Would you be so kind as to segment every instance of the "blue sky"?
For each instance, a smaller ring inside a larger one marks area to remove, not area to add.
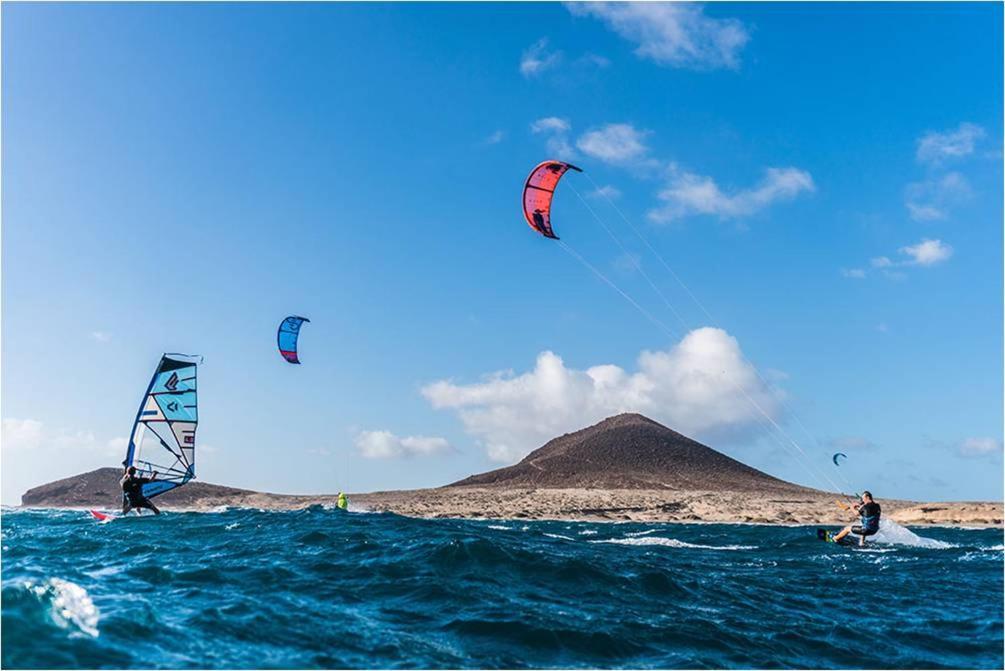
[[[360,491],[440,485],[517,459],[549,438],[624,410],[636,410],[775,475],[813,486],[869,487],[880,497],[995,499],[1002,497],[1002,18],[1000,5],[443,5],[72,5],[3,4],[3,502],[16,503],[26,487],[120,461],[138,399],[162,351],[202,353],[199,477],[208,481],[280,492]],[[519,194],[529,168],[548,157],[571,160],[587,172],[565,176],[554,201],[553,222],[563,241],[668,328],[660,329],[554,242],[536,235],[522,220]],[[287,365],[275,350],[275,329],[286,314],[306,314],[300,366]],[[662,265],[662,257],[714,319],[714,323]],[[835,450],[850,455],[839,473],[829,461]],[[621,218],[619,209],[659,255],[654,255]]]

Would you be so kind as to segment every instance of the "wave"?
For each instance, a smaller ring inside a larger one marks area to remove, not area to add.
[[[588,541],[592,543],[605,543],[636,546],[662,546],[678,548],[684,548],[718,550],[749,550],[758,549],[758,546],[744,545],[729,545],[719,546],[690,543],[676,539],[656,536],[648,536],[646,537],[638,537],[614,539],[607,539]]]
[[[71,635],[80,634],[95,638],[99,636],[98,625],[100,614],[86,590],[75,583],[58,578],[51,578],[39,584],[27,580],[22,586],[23,590],[34,597],[42,610],[46,612],[52,623],[63,629],[71,629]]]

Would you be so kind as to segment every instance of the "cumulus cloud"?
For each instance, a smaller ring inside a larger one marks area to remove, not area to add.
[[[897,250],[901,256],[897,259],[892,259],[887,256],[880,256],[870,259],[870,265],[879,270],[892,279],[903,279],[906,275],[893,269],[914,266],[928,267],[936,265],[946,261],[951,257],[954,251],[952,247],[938,239],[923,239],[916,244],[903,246]],[[865,271],[861,270],[861,275],[852,275],[857,269],[851,271],[841,270],[846,277],[865,277]]]
[[[99,343],[106,343],[110,341],[112,336],[109,332],[101,331],[91,331],[90,337],[94,340]]]
[[[976,124],[963,122],[958,128],[942,132],[928,132],[918,140],[917,145],[916,158],[923,163],[939,163],[949,159],[961,158],[973,153],[978,140],[982,139],[986,134],[985,130]]]
[[[867,277],[867,273],[864,269],[860,268],[842,268],[840,271],[843,277],[854,279],[863,279]]]
[[[531,131],[534,133],[556,133],[567,132],[572,128],[568,120],[561,118],[552,116],[538,119],[531,123]]]
[[[951,207],[969,198],[972,193],[969,183],[960,172],[951,172],[921,181],[908,184],[905,190],[905,204],[912,219],[919,221],[930,221],[943,219],[947,217]]]
[[[771,416],[778,414],[781,400],[763,384],[755,369],[744,358],[737,340],[721,329],[703,328],[692,331],[670,350],[641,352],[637,361],[637,371],[631,372],[613,364],[600,364],[583,370],[567,367],[561,357],[547,350],[538,355],[534,369],[523,373],[503,372],[491,374],[478,383],[460,384],[444,379],[425,386],[421,391],[434,408],[455,411],[469,434],[479,439],[491,460],[513,463],[554,436],[577,430],[616,413],[637,411],[688,435],[711,436],[750,430],[761,417],[751,400]]]
[[[985,437],[975,437],[966,439],[957,445],[957,450],[962,456],[969,457],[981,457],[997,455],[1001,454],[1003,450],[1003,442],[995,438]]]
[[[531,133],[548,135],[546,147],[549,154],[560,159],[568,160],[575,157],[575,150],[570,143],[568,134],[571,129],[571,124],[565,119],[553,116],[541,118],[531,123]]]
[[[921,242],[900,248],[900,252],[909,257],[909,260],[904,262],[908,265],[930,266],[943,262],[951,257],[953,250],[951,246],[944,243],[940,240],[923,239]]]
[[[384,459],[406,457],[429,456],[450,451],[451,447],[446,439],[439,437],[413,436],[400,437],[386,430],[362,431],[356,436],[355,443],[356,447],[362,456],[369,459]]]
[[[815,191],[815,185],[809,173],[794,167],[780,168],[768,168],[761,182],[752,188],[738,190],[731,194],[725,193],[712,178],[685,171],[676,166],[671,166],[667,185],[657,195],[664,205],[649,212],[649,217],[656,222],[668,222],[691,215],[715,215],[725,219],[750,216],[777,202],[792,200],[802,193]]]
[[[562,56],[561,51],[548,51],[548,38],[541,38],[523,52],[520,63],[519,70],[524,77],[530,78],[535,77],[556,66],[560,63]]]
[[[611,123],[600,128],[586,132],[578,138],[576,145],[583,153],[608,163],[616,164],[623,163],[637,159],[645,155],[648,149],[643,141],[648,132],[635,129],[632,125],[623,123]]]
[[[573,15],[594,17],[602,21],[619,36],[637,45],[635,52],[639,57],[648,59],[665,66],[696,69],[737,68],[739,64],[739,53],[749,40],[749,34],[740,21],[733,19],[719,19],[707,16],[701,5],[686,3],[635,3],[591,2],[587,3],[567,3],[566,7]]]

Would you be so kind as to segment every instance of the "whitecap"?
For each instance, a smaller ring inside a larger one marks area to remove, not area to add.
[[[891,520],[885,518],[881,520],[880,529],[869,541],[875,543],[919,547],[931,549],[946,549],[958,547],[954,544],[920,536]]]
[[[554,534],[545,532],[543,535],[548,537],[565,540],[571,540],[569,541],[575,540],[568,536],[563,535],[559,534]]]
[[[584,536],[597,535],[598,531],[590,529],[585,529],[578,532],[579,534]]]
[[[489,524],[491,525],[487,525],[487,528],[497,530],[512,530],[512,527],[502,526],[504,525]]]
[[[49,602],[51,619],[62,628],[70,628],[92,637],[97,637],[99,633],[97,626],[100,613],[85,589],[72,582],[56,578],[51,578],[40,586],[29,582],[25,586],[41,599]]]
[[[654,536],[648,537],[639,537],[615,539],[609,539],[588,541],[592,543],[608,543],[624,545],[643,546],[661,546],[679,548],[703,549],[718,550],[746,550],[757,549],[757,546],[741,545],[734,545],[716,546],[700,544],[694,544],[670,538]]]

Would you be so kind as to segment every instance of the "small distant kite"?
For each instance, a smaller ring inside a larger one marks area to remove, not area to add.
[[[847,455],[839,452],[834,454],[832,458],[833,462],[836,466],[840,466],[840,458],[847,459]]]
[[[523,193],[523,207],[525,218],[530,227],[545,237],[558,240],[558,236],[554,233],[551,222],[551,205],[555,189],[559,181],[569,169],[582,173],[581,169],[571,164],[559,161],[546,161],[537,165],[531,172],[526,181]]]
[[[286,361],[292,364],[299,364],[301,363],[298,357],[298,342],[299,334],[302,324],[311,321],[305,317],[295,316],[287,316],[280,325],[277,336],[278,346],[279,352]]]

